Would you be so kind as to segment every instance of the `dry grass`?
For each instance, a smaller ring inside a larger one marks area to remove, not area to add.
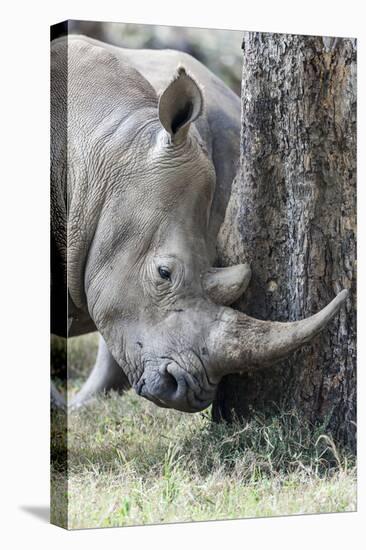
[[[354,458],[344,449],[337,449],[331,439],[319,428],[315,430],[304,422],[296,413],[283,411],[269,420],[258,416],[245,426],[238,423],[230,425],[212,423],[209,411],[192,415],[161,409],[130,392],[122,397],[116,394],[99,398],[85,408],[70,415],[68,423],[68,462],[69,482],[65,484],[65,464],[62,459],[66,448],[66,442],[56,421],[53,427],[53,493],[59,497],[53,501],[52,520],[57,523],[67,523],[69,528],[100,527],[183,521],[190,521],[356,510],[356,471]],[[78,339],[73,350],[74,356],[78,358],[83,341]],[[87,347],[96,343],[90,337],[84,341]],[[66,500],[68,500],[68,513],[67,522],[64,514]],[[73,380],[73,390],[81,382]],[[74,372],[81,376],[81,371],[74,367]]]

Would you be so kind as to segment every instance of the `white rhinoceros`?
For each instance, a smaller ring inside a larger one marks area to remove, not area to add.
[[[64,296],[68,295],[68,336],[80,335],[97,329],[102,336],[96,364],[88,380],[73,404],[78,406],[97,392],[132,386],[138,394],[161,406],[192,412],[202,410],[212,402],[218,384],[223,375],[266,365],[284,357],[316,335],[337,312],[346,295],[344,290],[322,311],[306,320],[290,323],[258,321],[228,307],[246,288],[250,275],[249,266],[241,265],[222,269],[214,268],[216,236],[224,217],[239,154],[240,100],[225,84],[194,58],[182,52],[167,50],[131,50],[115,47],[81,36],[70,36],[52,43],[51,161],[53,332],[65,335],[67,331],[60,306],[65,308]]]

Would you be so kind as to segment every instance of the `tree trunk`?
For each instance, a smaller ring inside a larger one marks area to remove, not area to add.
[[[274,411],[273,404],[296,409],[312,422],[325,424],[329,432],[338,440],[355,448],[356,381],[356,40],[273,34],[246,33],[243,42],[244,59],[242,81],[242,125],[240,165],[218,242],[220,265],[225,266],[248,261],[252,268],[252,281],[244,297],[233,306],[259,319],[290,321],[304,318],[322,308],[344,287],[350,291],[346,306],[323,333],[288,359],[267,370],[259,370],[255,374],[229,375],[221,382],[213,409],[213,419],[247,418],[253,412]]]

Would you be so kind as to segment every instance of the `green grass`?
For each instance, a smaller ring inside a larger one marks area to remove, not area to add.
[[[192,415],[159,408],[130,392],[122,397],[114,393],[109,397],[101,397],[81,410],[70,415],[68,425],[68,464],[69,480],[66,487],[62,459],[66,442],[56,422],[53,428],[53,493],[59,497],[53,501],[52,522],[67,523],[64,517],[65,503],[68,499],[68,527],[73,528],[118,526],[183,521],[192,521],[324,512],[351,511],[356,510],[356,471],[354,458],[345,449],[337,449],[332,441],[320,428],[314,429],[293,412],[280,412],[270,420],[258,415],[246,425],[235,423],[229,425],[212,423],[209,410]],[[79,379],[74,379],[71,390],[75,390],[80,383],[81,370],[74,369]],[[89,336],[86,345],[94,345]],[[74,344],[80,347],[82,338]]]

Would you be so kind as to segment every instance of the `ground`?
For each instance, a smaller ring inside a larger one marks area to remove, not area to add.
[[[352,511],[356,510],[356,472],[355,459],[346,449],[338,448],[321,427],[314,428],[304,423],[299,414],[292,411],[279,411],[273,418],[255,417],[247,424],[213,424],[209,409],[201,413],[189,414],[159,408],[129,391],[124,397],[114,393],[109,397],[100,397],[85,408],[70,415],[68,421],[68,483],[65,485],[65,457],[66,441],[62,434],[62,414],[58,414],[53,427],[52,454],[53,458],[52,481],[53,502],[52,522],[67,524],[69,528],[102,527],[184,521],[192,521],[325,512]],[[76,391],[93,359],[96,347],[96,335],[71,340],[69,344],[70,394]],[[70,506],[67,521],[65,515],[66,498]]]

